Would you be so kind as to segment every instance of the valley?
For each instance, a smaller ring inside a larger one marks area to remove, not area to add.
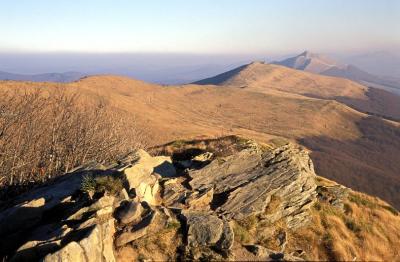
[[[78,93],[83,101],[102,99],[119,111],[121,115],[134,116],[139,127],[144,129],[151,138],[151,144],[155,145],[178,139],[189,139],[237,134],[256,139],[265,142],[280,137],[303,144],[310,150],[318,174],[360,191],[378,196],[399,208],[400,199],[397,192],[400,185],[400,177],[398,177],[400,148],[400,124],[396,121],[400,115],[400,98],[380,90],[371,89],[348,80],[322,76],[278,66],[259,63],[253,63],[233,72],[208,80],[200,81],[203,85],[193,84],[167,87],[148,83],[123,77],[110,76],[92,76],[72,83],[62,84],[3,81],[0,85],[1,90],[21,89],[21,90],[65,88],[69,92]]]

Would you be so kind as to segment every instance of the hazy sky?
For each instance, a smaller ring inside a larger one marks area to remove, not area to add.
[[[121,0],[0,0],[0,52],[43,52],[54,51],[83,52],[163,52],[204,53],[229,53],[296,52],[305,49],[321,52],[340,51],[390,50],[400,47],[400,0],[227,0],[149,0],[143,1]]]

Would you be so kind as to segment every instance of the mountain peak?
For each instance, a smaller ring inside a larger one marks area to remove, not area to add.
[[[274,63],[271,64],[275,64],[284,66],[295,69],[302,70],[314,73],[320,73],[329,69],[333,67],[341,68],[345,65],[340,64],[335,61],[320,54],[310,52],[307,50],[302,53],[296,56],[285,59],[286,60],[272,62]]]
[[[305,50],[305,51],[298,55],[297,57],[302,56],[307,57],[311,57],[315,55],[315,54],[307,50]]]
[[[249,65],[253,65],[254,63],[254,65],[261,64],[265,64],[265,61],[263,60],[256,60],[252,61]]]

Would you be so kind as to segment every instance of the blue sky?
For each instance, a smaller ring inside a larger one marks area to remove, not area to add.
[[[337,52],[397,49],[400,45],[400,0],[394,0],[224,0],[148,0],[144,1],[122,0],[0,0],[0,52],[141,52],[218,54],[229,53],[241,54],[271,52],[293,52],[306,49],[321,52]]]

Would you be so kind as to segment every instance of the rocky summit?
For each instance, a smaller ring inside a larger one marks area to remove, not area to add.
[[[93,163],[83,166],[40,187],[34,189],[4,204],[0,213],[1,255],[8,261],[121,261],[144,260],[289,260],[298,261],[311,258],[303,249],[286,248],[291,233],[302,229],[311,223],[313,207],[320,202],[328,205],[342,213],[345,208],[342,200],[348,197],[349,190],[339,185],[332,186],[318,185],[312,162],[306,150],[296,144],[285,142],[262,144],[237,137],[227,137],[219,139],[192,141],[176,141],[169,144],[151,149],[153,156],[142,149],[109,166]],[[276,243],[274,247],[263,245],[260,236]]]

